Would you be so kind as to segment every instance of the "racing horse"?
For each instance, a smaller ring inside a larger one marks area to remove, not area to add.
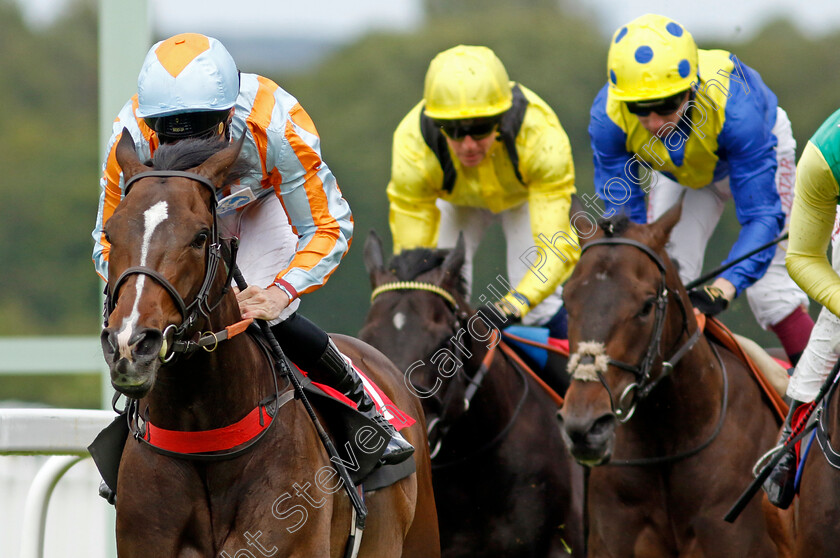
[[[446,557],[542,557],[583,556],[583,470],[569,458],[553,420],[558,407],[534,379],[511,361],[510,350],[499,342],[499,332],[470,310],[461,271],[465,259],[462,239],[453,250],[416,249],[404,251],[384,266],[380,239],[372,232],[365,243],[364,258],[373,289],[372,303],[359,337],[383,351],[405,373],[404,381],[422,403],[430,430],[434,492],[438,508],[442,555]]]
[[[353,512],[350,501],[304,406],[273,372],[273,359],[252,334],[239,333],[241,318],[236,298],[229,286],[232,260],[220,247],[215,208],[216,191],[243,176],[245,165],[238,159],[242,141],[228,145],[215,140],[189,140],[159,147],[149,167],[139,160],[129,133],[124,130],[115,155],[124,175],[127,193],[104,227],[110,247],[108,316],[101,339],[113,386],[137,405],[139,417],[122,453],[117,484],[116,531],[118,553],[122,557],[232,557],[251,556],[346,557]],[[357,556],[439,557],[437,525],[426,440],[420,403],[403,388],[400,374],[381,353],[356,339],[335,335],[336,345],[405,412],[418,419],[419,426],[403,431],[416,449],[416,473],[366,496],[367,522]],[[181,441],[184,452],[151,448],[168,440]],[[187,457],[184,453],[197,445],[208,451]]]
[[[588,551],[593,558],[750,556],[755,557],[776,556],[775,544],[783,547],[772,514],[766,520],[759,499],[753,500],[734,526],[722,519],[742,488],[751,482],[751,468],[766,447],[773,446],[780,424],[745,365],[731,353],[702,335],[686,292],[664,248],[671,230],[681,216],[679,203],[650,225],[636,225],[623,215],[591,223],[592,227],[580,234],[582,255],[564,289],[564,300],[569,313],[570,370],[572,381],[558,417],[565,441],[574,457],[589,468],[587,483]],[[570,214],[585,211],[575,197]]]

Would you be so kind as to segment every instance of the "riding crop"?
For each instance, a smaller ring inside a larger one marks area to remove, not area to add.
[[[822,400],[830,390],[840,370],[840,358],[838,360],[822,385],[812,405],[805,411],[804,415],[792,428],[791,433],[773,457],[758,474],[725,516],[724,520],[730,523],[734,522],[770,474],[776,465],[789,450],[803,437],[811,430],[806,426],[811,416]]]
[[[789,233],[787,231],[773,240],[727,263],[716,268],[685,285],[686,290],[690,290],[717,276],[724,271],[773,245],[788,239]]]

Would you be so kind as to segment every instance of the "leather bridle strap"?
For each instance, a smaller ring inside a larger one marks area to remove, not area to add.
[[[186,178],[198,182],[209,189],[213,195],[212,197],[214,205],[216,199],[215,195],[217,190],[215,185],[206,177],[197,173],[187,171],[165,170],[150,170],[136,174],[126,181],[123,190],[124,194],[127,195],[131,186],[138,181],[145,178],[156,177],[162,178],[179,177]]]

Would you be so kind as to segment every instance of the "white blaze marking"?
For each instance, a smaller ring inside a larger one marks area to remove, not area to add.
[[[136,285],[136,295],[133,307],[129,317],[125,320],[117,337],[119,348],[120,356],[132,361],[129,341],[133,336],[139,315],[138,307],[145,281],[145,275],[139,273]],[[144,211],[144,221],[145,227],[141,249],[140,266],[145,266],[152,235],[157,227],[168,217],[168,209],[167,202],[161,201]]]
[[[406,319],[405,315],[401,312],[397,312],[393,317],[393,322],[394,326],[398,331],[402,329],[406,323]]]

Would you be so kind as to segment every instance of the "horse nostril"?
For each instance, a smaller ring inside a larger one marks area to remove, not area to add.
[[[134,347],[133,352],[136,358],[143,359],[156,358],[159,354],[163,339],[162,332],[156,329],[148,329],[139,333],[132,341]]]
[[[597,437],[609,435],[614,428],[617,421],[612,413],[603,415],[594,421],[589,431],[590,435]]]
[[[117,345],[116,334],[114,331],[107,329],[103,329],[100,338],[103,354],[107,357],[114,355],[117,350]]]

